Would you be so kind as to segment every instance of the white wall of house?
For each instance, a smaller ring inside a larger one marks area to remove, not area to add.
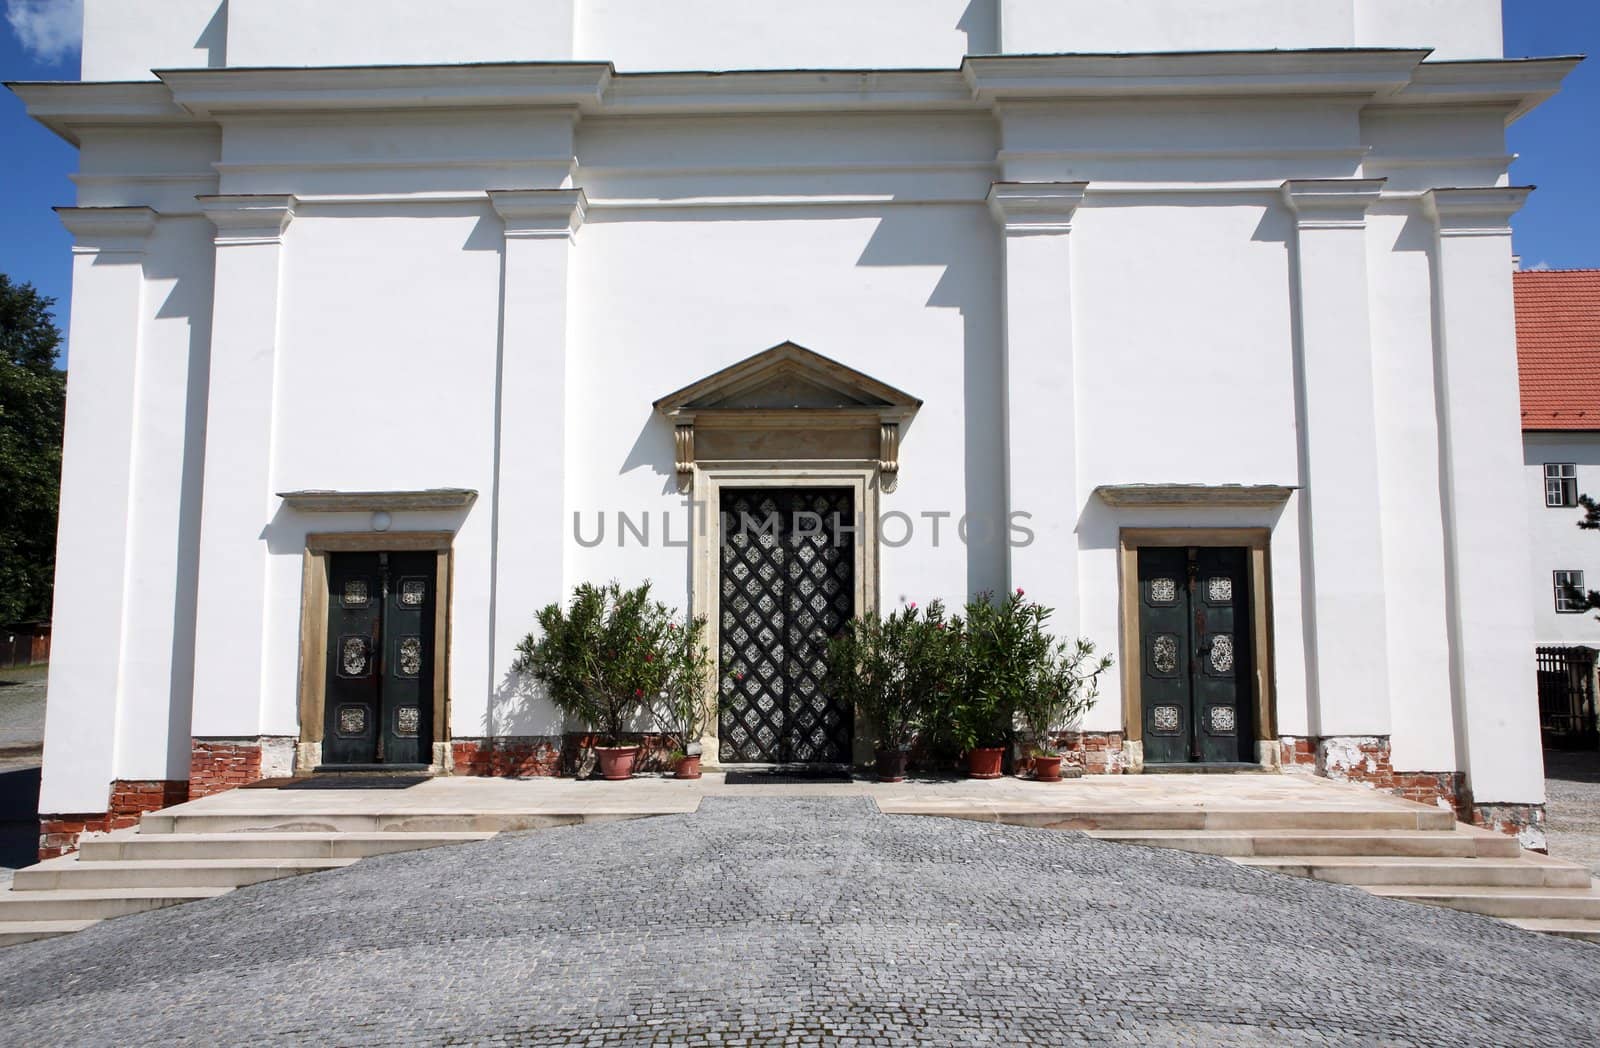
[[[1557,612],[1553,575],[1557,571],[1583,571],[1585,589],[1600,589],[1600,533],[1580,529],[1577,525],[1584,515],[1582,508],[1552,508],[1546,506],[1544,476],[1546,463],[1575,465],[1578,493],[1600,497],[1600,432],[1550,432],[1524,433],[1525,497],[1532,538],[1532,559],[1529,572],[1531,598],[1535,616],[1536,638],[1539,645],[1585,645],[1600,647],[1600,622],[1596,622],[1596,612]]]
[[[1499,0],[1124,0],[1111,4],[1093,0],[759,0],[530,0],[452,0],[447,13],[433,0],[86,0],[83,78],[97,80],[144,79],[165,68],[596,60],[614,62],[619,70],[836,69],[954,68],[966,54],[1059,53],[1425,47],[1439,60],[1498,58],[1503,54]]]
[[[1392,734],[1397,769],[1470,772],[1479,801],[1542,800],[1527,621],[1496,621],[1502,587],[1523,585],[1523,507],[1498,495],[1539,481],[1517,478],[1515,405],[1496,391],[1515,350],[1502,322],[1510,300],[1506,119],[1558,82],[1562,68],[1459,70],[1443,105],[1404,92],[1419,55],[1275,56],[1266,89],[1256,59],[1187,58],[1184,67],[996,59],[956,74],[612,77],[604,66],[334,74],[168,73],[162,83],[21,90],[33,111],[81,144],[79,238],[56,644],[42,811],[96,811],[111,778],[184,778],[190,737],[296,735],[302,552],[308,532],[368,529],[366,516],[295,513],[276,491],[471,488],[480,500],[461,512],[396,515],[392,528],[456,532],[450,682],[454,736],[555,733],[555,711],[509,693],[510,645],[538,607],[583,580],[652,580],[669,603],[690,601],[686,533],[670,425],[650,410],[655,398],[761,350],[791,340],[923,398],[902,442],[900,484],[882,503],[916,523],[909,542],[880,549],[883,605],[1021,585],[1058,603],[1061,622],[1136,665],[1120,648],[1119,528],[1188,526],[1270,528],[1275,690],[1281,735]],[[231,2],[229,65],[558,57],[527,44],[575,33],[577,55],[634,64],[957,65],[981,4],[782,5],[791,30],[754,42],[721,2],[691,5],[718,32],[675,36],[652,22],[657,5],[595,0],[562,30],[560,3],[452,25],[433,55],[397,3],[380,33],[357,4],[296,42],[253,0]],[[1420,20],[1426,3],[1320,5],[1325,24],[1241,1],[1216,4],[1229,47],[1446,42],[1489,55],[1499,38],[1472,18]],[[1173,47],[1148,24],[1156,3],[1118,5],[1086,38],[1055,36],[1041,5],[1005,0],[996,13],[1014,50]],[[1103,484],[1278,485],[1295,491],[1278,507],[1114,510],[1094,494]],[[90,0],[85,75],[131,77],[180,53],[117,29],[122,5]],[[1008,508],[1036,514],[1068,537],[1045,557],[1010,559],[999,541],[955,537],[963,513],[1000,518]],[[987,201],[995,181],[1088,185],[1053,193],[1075,203],[1035,227],[1014,210],[1003,233]],[[501,191],[578,188],[587,199],[575,226],[517,227]],[[1019,382],[1030,353],[1068,365],[1070,392]],[[1122,729],[1119,666],[1085,727]],[[619,513],[651,527],[650,543],[619,539]],[[1175,99],[1169,76],[1199,85]]]

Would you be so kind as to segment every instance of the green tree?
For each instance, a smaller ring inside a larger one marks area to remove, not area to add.
[[[0,623],[49,618],[51,611],[65,397],[66,375],[54,366],[61,335],[48,312],[55,300],[39,295],[31,284],[16,284],[0,273]]]

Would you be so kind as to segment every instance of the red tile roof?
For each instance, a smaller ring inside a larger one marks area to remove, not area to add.
[[[1514,274],[1514,282],[1523,430],[1600,430],[1600,269],[1523,271]]]

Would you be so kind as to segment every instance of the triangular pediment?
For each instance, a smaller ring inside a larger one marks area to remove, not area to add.
[[[868,375],[789,341],[732,365],[656,401],[655,409],[671,417],[707,412],[740,411],[875,411],[890,415],[913,413],[921,401]]]

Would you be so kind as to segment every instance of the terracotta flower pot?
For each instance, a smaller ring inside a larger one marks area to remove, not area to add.
[[[1043,782],[1060,782],[1062,778],[1061,770],[1063,758],[1059,755],[1051,756],[1037,755],[1031,758],[1036,781]]]
[[[701,755],[697,755],[681,757],[676,763],[674,771],[674,778],[682,780],[693,780],[702,778],[701,761]]]
[[[602,777],[608,781],[621,781],[632,779],[634,767],[641,750],[640,746],[624,746],[622,747],[596,747]]]
[[[876,754],[876,768],[878,781],[888,783],[904,782],[909,755],[906,751],[897,749],[887,750],[879,749]]]
[[[999,747],[992,748],[976,748],[968,751],[967,757],[969,777],[975,779],[997,779],[1001,777],[1004,749]]]

